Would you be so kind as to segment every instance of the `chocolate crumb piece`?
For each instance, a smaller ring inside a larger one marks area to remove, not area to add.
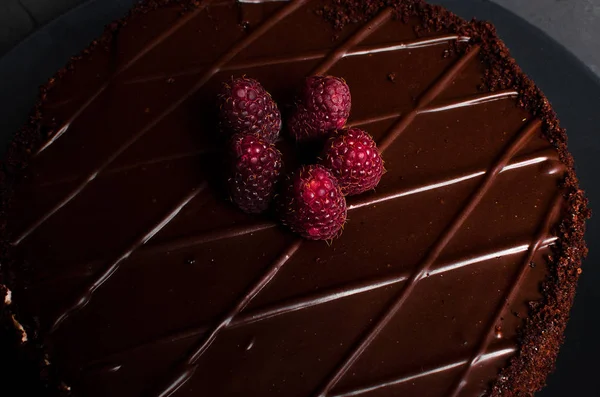
[[[494,335],[497,339],[501,339],[503,337],[502,328],[502,327],[498,325],[498,326],[495,327],[494,331]]]
[[[390,73],[389,73],[387,77],[390,82],[395,83],[396,77],[396,73],[392,73],[394,72]]]

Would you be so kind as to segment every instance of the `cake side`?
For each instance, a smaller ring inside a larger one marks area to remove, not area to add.
[[[557,149],[561,162],[567,166],[567,174],[563,186],[567,198],[560,233],[559,243],[550,268],[553,269],[545,286],[544,295],[545,303],[535,304],[523,334],[523,349],[514,357],[493,389],[493,393],[528,392],[540,387],[553,364],[571,303],[581,257],[586,252],[582,237],[584,220],[588,215],[583,195],[578,189],[572,166],[572,160],[566,148],[566,138],[545,98],[522,73],[511,59],[502,43],[497,39],[493,30],[489,25],[478,23],[467,23],[436,7],[423,5],[419,2],[402,2],[399,8],[400,20],[416,16],[425,20],[422,34],[443,31],[471,37],[472,41],[467,45],[458,44],[449,48],[461,54],[471,50],[473,45],[478,45],[479,57],[492,66],[486,73],[482,92],[494,92],[498,90],[517,89],[520,95],[520,106],[543,119],[544,133]],[[8,166],[19,168],[27,162],[21,154],[24,148],[32,149],[40,146],[42,125],[35,117],[20,139],[27,144],[13,144],[8,157]],[[385,4],[373,3],[373,7],[365,10],[359,5],[349,4],[336,11],[337,15],[376,15]],[[105,34],[103,41],[110,42],[113,34],[112,30]],[[542,358],[534,349],[541,347],[546,354]],[[552,332],[548,333],[549,315],[553,320]],[[6,175],[15,175],[11,170]]]

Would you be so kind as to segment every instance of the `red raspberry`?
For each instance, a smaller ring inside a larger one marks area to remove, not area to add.
[[[329,170],[319,165],[308,165],[303,167],[289,178],[281,199],[278,204],[282,222],[295,232],[308,239],[315,240],[328,240],[338,236],[341,232],[347,216],[347,208],[345,199],[336,180]]]
[[[349,87],[343,79],[331,76],[314,76],[306,78],[301,97],[301,101],[289,122],[289,129],[292,136],[298,140],[308,140],[327,135],[331,131],[341,128],[344,126],[349,116],[351,107],[351,97]]]
[[[298,141],[311,141],[322,137],[326,137],[329,131],[323,128],[323,124],[318,119],[318,115],[308,111],[303,105],[298,104],[297,108],[288,121],[288,129],[291,136]]]
[[[321,164],[329,169],[337,179],[344,195],[356,195],[376,187],[385,171],[381,155],[372,137],[364,131],[356,128],[340,131],[326,142],[323,157]]]
[[[243,211],[247,213],[260,213],[267,209],[273,197],[282,166],[282,155],[274,146],[257,134],[237,134],[231,139],[230,152],[232,159],[232,166],[230,176],[228,180],[229,189],[232,200]]]
[[[220,118],[222,127],[230,133],[258,133],[267,141],[273,143],[278,137],[281,127],[281,114],[276,104],[268,93],[257,80],[244,77],[234,79],[229,83],[223,83],[222,90],[218,97],[220,109]]]
[[[342,78],[330,76],[314,76],[306,78],[302,94],[303,104],[308,111],[319,114],[320,118],[323,122],[326,129],[331,130],[342,128],[345,124],[349,116],[351,107],[351,99],[350,90],[346,82]]]

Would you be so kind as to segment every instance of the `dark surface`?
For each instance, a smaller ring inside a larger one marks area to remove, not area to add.
[[[491,19],[497,26],[501,35],[512,49],[515,57],[526,72],[530,74],[550,98],[570,136],[570,147],[578,164],[578,174],[594,205],[596,193],[592,190],[595,172],[594,156],[598,151],[598,141],[595,137],[596,126],[600,125],[600,117],[594,110],[600,108],[598,83],[592,74],[561,48],[538,31],[510,14],[491,4],[467,5],[462,2],[443,2],[447,7],[466,17],[475,15],[482,19]],[[82,14],[72,14],[49,26],[22,46],[0,61],[0,75],[4,84],[12,84],[0,91],[1,104],[7,104],[1,107],[9,112],[2,117],[4,130],[13,131],[21,124],[35,97],[35,86],[61,66],[74,49],[83,47],[90,39],[98,34],[98,25],[91,23],[82,23]],[[593,373],[594,366],[578,365],[595,358],[600,352],[593,332],[598,326],[598,319],[589,315],[594,312],[589,309],[587,318],[583,315],[585,306],[595,308],[598,303],[598,292],[593,287],[598,281],[598,270],[589,264],[584,271],[571,323],[568,329],[568,343],[563,347],[558,365],[559,371],[549,379],[550,385],[541,396],[592,395],[596,391]],[[593,219],[589,224],[589,240],[592,251],[588,264],[594,262],[593,240],[596,232]],[[49,51],[52,46],[51,36],[64,52]],[[109,20],[127,6],[121,3],[114,11]],[[28,65],[33,69],[23,72],[22,65]],[[84,32],[73,32],[77,28],[83,28]],[[73,39],[73,46],[64,45]],[[578,380],[574,385],[573,378]]]
[[[474,0],[478,1],[491,1],[511,11],[540,29],[558,42],[566,47],[593,71],[600,78],[600,38],[600,0],[530,0],[526,1],[520,0]]]

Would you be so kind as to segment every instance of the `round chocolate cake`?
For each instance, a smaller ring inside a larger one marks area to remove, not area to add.
[[[29,123],[17,134],[7,153],[2,174],[2,225],[0,299],[3,350],[9,352],[3,371],[11,395],[142,396],[378,397],[383,396],[529,396],[544,385],[560,347],[586,247],[583,236],[588,204],[578,185],[564,132],[546,98],[520,70],[489,23],[464,21],[442,8],[416,0],[353,1],[148,0],[135,7],[127,17],[108,26],[105,33],[44,85]],[[345,127],[363,129],[373,136],[387,169],[376,188],[347,198],[347,221],[340,236],[327,242],[304,239],[281,224],[274,209],[258,215],[246,215],[232,203],[224,186],[223,137],[218,120],[218,95],[224,82],[243,75],[261,82],[282,111],[283,129],[276,145],[283,154],[285,173],[318,159],[314,148],[292,142],[287,123],[305,77],[328,74],[343,78],[352,94],[352,109]]]

